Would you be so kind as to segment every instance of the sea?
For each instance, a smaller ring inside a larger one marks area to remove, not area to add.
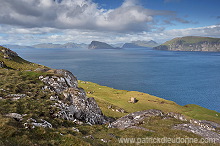
[[[146,93],[169,100],[173,101],[181,105],[196,104],[206,108],[220,112],[220,53],[216,52],[193,52],[167,51],[155,50],[151,48],[114,49],[113,50],[101,49],[97,50],[81,49],[48,49],[43,48],[39,49],[12,49],[15,51],[23,58],[29,61],[47,66],[52,68],[61,69],[65,69],[71,71],[79,80],[95,82],[101,85],[108,86],[113,88],[134,91],[138,91]]]

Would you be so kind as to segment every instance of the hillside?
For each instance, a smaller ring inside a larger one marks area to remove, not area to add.
[[[181,106],[173,102],[144,93],[134,91],[118,90],[86,81],[79,81],[70,71],[54,69],[26,61],[19,57],[17,53],[0,46],[0,145],[23,145],[95,145],[128,145],[125,143],[120,143],[121,138],[138,138],[167,137],[174,138],[178,137],[199,138],[216,138],[216,142],[220,142],[220,113],[194,105],[189,105]],[[159,145],[168,145],[160,143]],[[134,143],[129,144],[134,146]]]
[[[215,52],[219,52],[220,50],[220,38],[201,37],[194,36],[186,36],[188,37],[175,38],[169,41],[168,41],[161,45],[154,48],[155,49],[162,50],[179,51],[202,51]]]
[[[119,49],[121,48],[117,48],[113,47],[110,45],[106,43],[97,41],[92,41],[88,47],[88,49]]]

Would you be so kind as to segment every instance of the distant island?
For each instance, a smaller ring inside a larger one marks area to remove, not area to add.
[[[106,43],[97,41],[92,41],[88,47],[88,49],[122,49],[118,47],[114,47]]]
[[[156,47],[154,47],[154,49],[161,50],[178,51],[204,51],[215,52],[219,52],[220,50],[220,38],[203,37],[195,36],[188,36],[184,37],[178,38],[171,39],[173,40],[168,41],[161,45]]]
[[[124,48],[143,48],[150,47],[148,48],[154,47],[160,45],[158,43],[152,40],[148,41],[142,41],[138,40],[140,41],[133,41],[130,43],[126,43],[121,47]]]
[[[108,44],[104,42],[96,41],[92,41],[90,44],[82,43],[68,42],[64,44],[52,43],[43,43],[31,45],[27,46],[28,45],[13,45],[9,44],[1,45],[4,47],[14,49],[33,49],[37,48],[52,49],[61,49],[74,48],[72,49],[79,48],[97,49],[117,49],[134,48],[151,48],[159,45],[159,44],[152,40],[148,41],[143,41],[137,40],[139,41],[134,41],[127,43],[122,43],[124,42],[113,44]]]
[[[61,44],[45,43],[37,44],[29,46],[13,45],[2,45],[5,47],[15,49],[31,49],[38,48],[53,49],[51,48],[58,49],[73,48],[87,48],[88,45],[83,43],[81,44],[71,42],[67,42],[69,43]]]

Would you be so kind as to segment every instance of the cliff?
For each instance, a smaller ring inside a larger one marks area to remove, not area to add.
[[[215,138],[216,142],[220,143],[220,113],[203,108],[196,105],[190,105],[182,106],[170,101],[144,93],[133,91],[118,90],[93,83],[84,81],[79,81],[71,72],[61,69],[54,69],[33,63],[27,61],[18,56],[18,54],[4,47],[0,47],[0,134],[0,145],[117,145],[121,145],[120,140],[129,137],[169,137],[174,138],[179,137],[202,138],[200,137],[211,138]]]
[[[161,45],[154,48],[155,49],[161,50],[178,51],[202,51],[215,52],[219,52],[220,50],[220,38],[201,37],[194,36],[186,36],[188,37],[175,38],[169,41],[168,41]]]
[[[115,48],[108,44],[103,42],[96,41],[92,41],[88,47],[88,49],[121,49],[119,48]]]

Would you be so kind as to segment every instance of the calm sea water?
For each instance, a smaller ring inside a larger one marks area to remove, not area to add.
[[[180,105],[195,104],[220,112],[220,53],[202,52],[181,52],[161,51],[149,49],[105,50],[72,49],[13,49],[22,57],[30,61],[48,66],[53,68],[70,70],[78,79],[93,82],[118,89],[131,90],[139,91],[151,94],[165,99],[174,101]]]

